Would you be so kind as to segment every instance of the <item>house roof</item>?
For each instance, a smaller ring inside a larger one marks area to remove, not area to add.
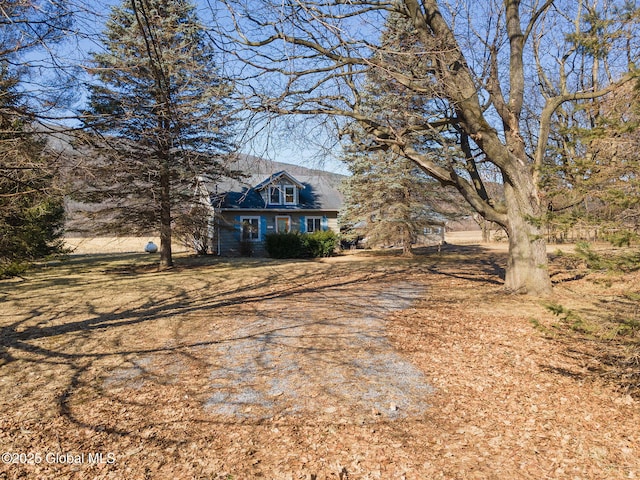
[[[222,179],[216,182],[204,183],[215,207],[224,209],[253,210],[261,209],[276,210],[290,209],[299,210],[340,210],[344,197],[338,189],[339,184],[346,176],[338,174],[260,158],[247,155],[240,155],[229,168],[246,173],[244,178],[240,180],[230,179]],[[284,177],[295,183],[299,188],[299,204],[294,206],[266,204],[259,192],[270,185],[279,181]]]
[[[300,188],[305,188],[305,185],[301,183],[289,174],[284,170],[283,170],[269,176],[269,177],[259,184],[253,187],[255,190],[259,191],[264,189],[271,185],[279,182],[284,179]]]

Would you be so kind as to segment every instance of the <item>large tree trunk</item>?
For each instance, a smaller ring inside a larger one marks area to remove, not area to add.
[[[412,246],[413,240],[413,236],[408,226],[402,226],[402,238],[403,256],[409,256],[407,257],[413,256],[413,251]]]
[[[544,296],[550,294],[552,289],[548,269],[548,260],[545,241],[540,228],[526,221],[521,214],[515,213],[510,218],[508,230],[509,242],[509,250],[505,281],[505,288],[510,292]]]
[[[552,287],[548,269],[548,259],[544,235],[538,203],[530,198],[521,198],[525,195],[522,190],[534,193],[535,189],[532,184],[516,190],[512,186],[505,184],[505,195],[507,202],[507,215],[508,223],[506,227],[509,240],[509,246],[507,266],[505,280],[505,288],[508,292],[527,294],[537,296],[545,296],[551,293]]]

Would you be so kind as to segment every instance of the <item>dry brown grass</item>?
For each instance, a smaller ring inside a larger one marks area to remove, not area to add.
[[[140,253],[144,252],[145,246],[149,241],[153,241],[156,245],[160,245],[160,240],[158,236],[135,237],[70,237],[65,237],[65,247],[70,250],[75,254],[99,254],[122,253]],[[173,252],[183,253],[188,250],[184,245],[174,239],[173,246]]]
[[[320,261],[197,258],[179,254],[176,268],[158,273],[152,256],[137,254],[74,256],[68,262],[44,266],[26,278],[0,281],[1,311],[0,445],[4,452],[24,453],[32,463],[0,465],[0,478],[139,478],[300,479],[634,478],[640,475],[640,410],[633,383],[640,367],[632,362],[639,335],[632,329],[613,335],[608,328],[617,318],[637,318],[638,274],[610,275],[560,257],[554,260],[555,298],[542,300],[503,295],[500,284],[504,252],[469,246],[445,248],[441,255],[427,249],[411,260],[394,255],[362,253]],[[388,371],[418,386],[422,377],[435,391],[421,394],[428,409],[386,400],[369,408],[370,399],[385,391],[377,379],[389,383]],[[590,325],[603,318],[602,331],[581,329],[561,315],[568,310]],[[417,301],[397,288],[408,285],[422,294]],[[89,463],[88,453],[104,453],[104,463]],[[563,307],[559,317],[548,308],[551,304]],[[44,457],[47,453],[76,455],[69,457]]]

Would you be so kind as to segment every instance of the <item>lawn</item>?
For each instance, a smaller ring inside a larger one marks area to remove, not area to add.
[[[24,278],[1,281],[0,444],[3,455],[0,478],[152,478],[275,479],[634,478],[640,475],[640,378],[638,304],[640,296],[638,272],[627,263],[615,264],[627,273],[611,273],[613,262],[558,252],[552,255],[555,296],[549,300],[503,295],[500,278],[505,262],[504,252],[470,246],[421,251],[413,258],[398,257],[394,252],[358,254],[314,261],[200,258],[179,254],[175,269],[157,272],[153,256],[140,254],[74,255],[66,261],[44,264]]]

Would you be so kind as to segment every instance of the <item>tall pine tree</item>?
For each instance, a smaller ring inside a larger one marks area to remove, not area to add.
[[[352,175],[345,183],[345,208],[342,214],[343,221],[352,225],[359,225],[358,231],[366,237],[371,245],[401,245],[405,254],[411,254],[411,245],[425,228],[438,224],[446,217],[456,213],[448,207],[452,202],[462,203],[463,199],[452,191],[447,191],[409,160],[380,147],[376,140],[363,128],[354,122],[348,130],[350,142],[345,148],[344,159]],[[429,117],[432,101],[416,94],[378,69],[371,69],[365,88],[361,95],[363,116],[375,116],[383,118],[385,123],[398,125],[419,125]],[[413,61],[418,57],[397,54],[425,49],[417,39],[409,22],[401,16],[392,14],[388,19],[382,38],[383,48],[379,55],[386,57],[385,63],[396,69],[423,76],[428,67],[425,63]],[[440,151],[433,135],[422,133],[407,135],[415,148],[423,152]],[[461,153],[452,147],[452,155]]]
[[[430,179],[411,162],[401,157],[384,151],[367,152],[352,144],[343,157],[352,175],[344,182],[345,205],[341,213],[341,221],[348,226],[351,234],[365,237],[369,246],[393,245],[401,247],[405,255],[412,255],[412,245],[423,230],[436,224],[440,225],[443,219],[443,189],[434,181]]]
[[[17,90],[18,78],[9,74],[6,68],[0,65],[0,276],[19,274],[32,261],[63,250],[62,237],[64,222],[64,211],[62,191],[56,185],[56,170],[45,155],[45,142],[35,135],[29,119],[23,114],[28,108],[23,102]]]
[[[171,240],[176,218],[189,214],[197,178],[205,176],[211,181],[226,173],[224,167],[226,155],[233,147],[229,139],[233,122],[229,112],[228,99],[233,87],[231,82],[221,77],[215,61],[214,50],[197,18],[194,5],[184,0],[125,0],[120,6],[113,9],[107,25],[104,43],[105,52],[94,54],[90,71],[98,82],[91,86],[90,107],[87,113],[87,124],[92,133],[88,137],[99,154],[88,190],[79,198],[85,201],[101,202],[99,210],[108,229],[119,232],[160,232],[160,267],[169,267],[173,264]],[[96,142],[95,131],[101,135]]]
[[[541,184],[548,210],[547,216],[549,236],[561,240],[571,229],[580,236],[587,232],[587,239],[596,237],[597,233],[615,232],[611,240],[617,243],[636,237],[640,228],[640,156],[637,149],[640,144],[640,91],[637,80],[617,86],[614,94],[599,98],[588,98],[558,108],[554,117],[555,123],[547,147]],[[583,55],[583,61],[575,71],[583,91],[598,90],[603,82],[603,70],[608,76],[607,59],[616,42],[621,39],[630,47],[634,37],[627,27],[638,23],[640,12],[634,2],[624,2],[613,9],[620,25],[616,26],[603,9],[599,9],[597,3],[586,7],[583,16],[584,28],[567,36],[567,40]],[[545,84],[546,95],[554,95],[553,84]],[[628,50],[627,62],[633,66],[633,58]]]

